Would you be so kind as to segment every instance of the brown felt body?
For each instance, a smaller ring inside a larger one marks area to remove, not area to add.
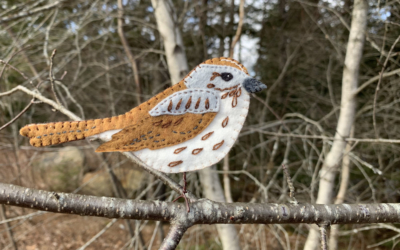
[[[148,112],[165,98],[175,92],[187,89],[184,83],[185,78],[190,76],[190,72],[183,80],[122,115],[108,118],[71,122],[62,122],[42,124],[31,124],[24,127],[20,130],[20,134],[30,138],[30,144],[37,147],[54,145],[66,142],[78,140],[110,130],[122,129],[123,130],[113,136],[111,141],[104,143],[96,150],[97,152],[120,151],[136,151],[145,148],[155,149],[175,145],[192,138],[208,126],[217,113],[195,114],[188,113],[181,115],[165,115],[153,117]],[[246,68],[238,62],[232,59],[220,57],[208,60],[202,64],[225,65],[230,66],[247,72]],[[147,136],[145,140],[133,142],[143,135]],[[181,123],[173,125],[182,118]],[[150,140],[150,134],[155,136]],[[159,133],[158,140],[154,139]]]
[[[189,113],[182,115],[165,115],[154,117],[148,117],[136,124],[128,127],[116,134],[112,136],[112,140],[101,145],[95,152],[127,151],[137,151],[146,148],[152,149],[152,150],[179,144],[194,137],[200,133],[209,125],[216,115],[215,111],[213,113],[199,114],[193,114]]]

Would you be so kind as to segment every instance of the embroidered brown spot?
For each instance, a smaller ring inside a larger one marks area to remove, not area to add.
[[[178,125],[183,121],[183,117],[181,118],[174,123],[174,126]]]
[[[237,105],[237,96],[234,96],[232,100],[232,107],[236,107]]]
[[[228,123],[229,119],[229,117],[227,117],[223,120],[222,125],[222,127],[226,127]]]
[[[229,96],[231,97],[235,95],[237,90],[235,90],[237,89],[233,90],[229,92]]]
[[[196,101],[195,109],[198,109],[199,106],[201,101],[201,98],[198,98],[197,103]]]
[[[238,87],[239,85],[240,84],[227,88],[222,89],[220,88],[215,88],[215,90],[223,91],[228,90],[234,89]]]
[[[201,139],[204,140],[208,139],[214,132],[213,130],[212,132],[210,132],[203,136]]]
[[[193,155],[196,155],[200,153],[203,149],[204,148],[196,148],[198,149],[194,149],[192,152]]]
[[[217,72],[213,72],[212,75],[212,77],[210,79],[211,81],[215,79],[217,77],[221,75]]]
[[[213,150],[217,150],[218,149],[223,145],[224,141],[223,139],[221,142],[216,144],[213,146]]]
[[[236,93],[236,97],[240,97],[241,95],[241,89],[240,86]]]
[[[173,120],[171,120],[167,122],[160,127],[164,128],[167,128],[171,125],[172,121]]]
[[[164,121],[162,120],[156,122],[155,123],[154,121],[153,126],[157,126],[162,125],[160,124]]]
[[[209,99],[207,98],[205,102],[205,108],[208,109],[209,109]]]
[[[191,101],[192,97],[191,95],[188,101],[185,106],[186,109],[189,109],[191,105]]]
[[[176,111],[177,110],[180,108],[182,101],[182,100],[181,98],[176,107]]]
[[[168,107],[168,111],[170,112],[172,110],[173,106],[172,100],[171,99]]]
[[[210,88],[214,88],[215,86],[215,85],[210,83],[206,85],[208,86],[206,87]]]
[[[169,167],[174,167],[184,162],[182,161],[175,161],[168,164]]]
[[[178,154],[187,148],[188,147],[183,147],[176,149],[174,152],[174,154]]]
[[[222,95],[221,99],[224,99],[228,96],[229,92],[225,93],[224,95]]]

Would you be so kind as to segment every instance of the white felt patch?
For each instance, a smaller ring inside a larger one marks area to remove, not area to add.
[[[241,94],[237,99],[237,105],[233,108],[233,97],[229,97],[220,100],[219,111],[214,119],[204,131],[195,137],[189,140],[176,145],[155,150],[145,149],[140,150],[133,153],[148,165],[160,171],[168,173],[174,173],[198,170],[209,166],[218,162],[226,155],[234,144],[245,121],[248,112],[250,95],[243,89]],[[219,92],[220,98],[225,92]]]
[[[89,140],[100,139],[104,140],[105,141],[110,141],[112,139],[112,135],[113,135],[121,131],[123,129],[119,129],[115,130],[110,130],[97,134],[87,137]]]
[[[201,64],[193,70],[189,76],[185,78],[185,84],[188,89],[194,88],[207,89],[211,89],[206,85],[211,84],[215,85],[213,89],[217,91],[221,91],[221,90],[230,88],[237,85],[241,86],[245,79],[250,77],[247,74],[240,70],[229,66],[215,65],[209,65]],[[231,73],[233,77],[231,80],[227,81],[223,80],[220,76],[216,77],[213,80],[212,77],[214,72],[221,74],[224,73]]]
[[[209,112],[219,112],[219,96],[217,92],[213,90],[201,89],[188,89],[186,90],[178,91],[172,95],[167,97],[153,108],[149,113],[151,116],[170,115],[181,115],[186,113],[190,113],[201,114]]]

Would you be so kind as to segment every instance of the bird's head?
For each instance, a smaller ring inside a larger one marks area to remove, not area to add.
[[[240,87],[244,89],[249,93],[253,93],[258,92],[266,88],[267,86],[250,76],[249,75],[246,68],[236,60],[229,58],[214,58],[204,62],[197,67],[185,78],[184,83],[188,89],[195,88],[210,89],[222,92],[227,92]]]

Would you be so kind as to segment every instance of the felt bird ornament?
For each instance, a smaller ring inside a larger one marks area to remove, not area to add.
[[[162,172],[171,173],[185,172],[197,170],[210,166],[220,161],[229,151],[235,142],[248,114],[250,94],[263,90],[267,87],[257,80],[249,76],[246,68],[237,61],[229,58],[215,58],[206,61],[194,68],[183,80],[122,115],[100,119],[71,122],[62,122],[27,125],[20,130],[21,135],[29,137],[31,145],[38,147],[53,145],[87,138],[92,139],[99,138],[107,141],[98,147],[96,152],[130,151],[149,166]]]

